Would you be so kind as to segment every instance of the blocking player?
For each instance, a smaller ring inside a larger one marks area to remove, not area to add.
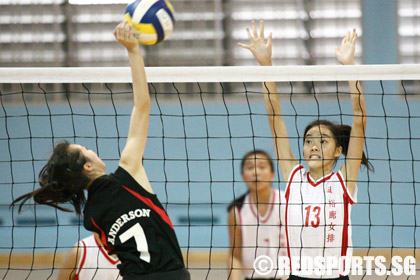
[[[299,260],[303,257],[308,257],[314,259],[318,256],[329,257],[333,256],[344,262],[341,266],[345,267],[350,263],[344,259],[352,256],[352,248],[350,214],[352,205],[357,202],[357,189],[356,182],[361,163],[369,169],[373,169],[363,151],[365,130],[367,122],[365,100],[359,81],[349,81],[351,100],[353,111],[353,126],[335,124],[327,120],[316,120],[309,124],[304,131],[303,157],[310,170],[305,169],[295,157],[291,150],[286,128],[282,115],[278,93],[274,82],[267,82],[263,83],[267,111],[279,165],[286,182],[286,233],[289,258]],[[260,21],[260,28],[259,33],[253,20],[251,31],[247,28],[250,45],[238,44],[251,51],[261,66],[271,66],[272,42],[272,34],[266,39],[264,35],[264,22]],[[354,65],[354,56],[357,34],[354,29],[345,36],[340,47],[336,47],[337,60],[344,65]],[[302,265],[299,261],[297,267],[291,262],[291,275],[289,279],[322,278],[349,278],[345,275],[341,275],[339,269],[334,270],[332,275],[317,275],[315,270],[303,273],[301,269]],[[338,172],[333,171],[336,162],[342,153],[346,156],[345,162]]]

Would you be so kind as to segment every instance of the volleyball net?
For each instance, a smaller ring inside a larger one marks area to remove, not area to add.
[[[358,80],[362,82],[366,100],[368,124],[366,132],[365,152],[376,170],[373,174],[362,167],[358,177],[358,202],[352,210],[353,244],[355,255],[399,255],[419,257],[420,230],[417,221],[420,216],[420,190],[420,68],[416,65],[368,65],[360,66],[209,67],[146,68],[152,102],[148,140],[144,158],[144,164],[151,184],[172,220],[188,267],[196,279],[226,279],[230,272],[226,265],[228,261],[229,239],[227,223],[227,206],[248,190],[241,177],[240,160],[250,150],[262,149],[275,157],[273,142],[264,103],[262,81],[277,81],[284,120],[287,126],[292,150],[302,163],[301,147],[304,127],[313,119],[324,119],[351,125],[352,113],[347,80]],[[86,146],[96,151],[107,165],[107,171],[112,173],[116,169],[127,135],[132,103],[131,75],[129,68],[2,68],[0,72],[0,234],[0,278],[45,279],[53,277],[59,268],[63,257],[77,241],[89,235],[83,228],[82,218],[72,213],[65,213],[46,206],[28,204],[19,216],[15,208],[9,209],[9,204],[19,196],[36,188],[38,173],[46,162],[54,145],[63,139]],[[285,182],[277,166],[272,188],[285,190]]]

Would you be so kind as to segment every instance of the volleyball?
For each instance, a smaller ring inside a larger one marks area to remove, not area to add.
[[[139,42],[140,43],[146,45],[154,45],[166,39],[170,35],[173,30],[175,20],[174,19],[174,8],[168,0],[136,0],[127,6],[124,17],[128,22],[128,23],[133,25],[135,35]]]

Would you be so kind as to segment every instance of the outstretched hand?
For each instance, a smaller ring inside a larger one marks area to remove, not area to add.
[[[250,45],[242,44],[243,43],[238,43],[239,46],[244,48],[250,50],[259,63],[259,64],[264,66],[268,66],[272,64],[271,58],[272,54],[272,33],[270,33],[267,40],[264,36],[264,22],[262,19],[260,22],[260,30],[258,35],[256,24],[255,21],[252,21],[252,35],[249,28],[246,28],[250,42]]]
[[[117,25],[114,30],[113,33],[117,41],[128,49],[131,49],[135,47],[139,44],[138,40],[136,39],[134,35],[133,26],[130,24],[125,20],[124,20]]]
[[[355,46],[357,38],[356,28],[355,30],[354,28],[352,32],[347,32],[347,35],[343,38],[342,43],[340,47],[336,46],[335,48],[337,59],[342,65],[353,65],[354,63]]]

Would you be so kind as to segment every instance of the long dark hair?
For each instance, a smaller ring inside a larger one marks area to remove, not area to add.
[[[41,187],[16,199],[11,203],[10,207],[14,206],[19,201],[19,213],[25,202],[31,198],[38,204],[45,204],[70,213],[72,211],[57,204],[69,202],[74,206],[76,213],[81,214],[81,209],[86,200],[84,191],[90,180],[84,172],[83,167],[87,160],[80,151],[76,149],[70,149],[70,145],[66,140],[56,145],[48,162],[42,169],[39,174],[39,183]]]
[[[328,128],[332,133],[337,145],[342,147],[342,152],[345,156],[347,155],[350,138],[351,132],[352,127],[348,125],[339,125],[327,120],[315,120],[309,123],[305,129],[304,136],[304,142],[306,137],[307,132],[313,127],[322,125]],[[375,171],[372,165],[366,156],[364,152],[363,152],[361,164],[367,167],[368,171]]]
[[[261,154],[265,156],[269,162],[270,163],[271,171],[274,172],[274,166],[271,158],[269,154],[263,150],[260,150],[256,149],[258,150],[253,150],[249,152],[242,157],[241,164],[241,174],[243,174],[243,169],[246,160],[249,156],[254,155],[254,159],[257,159],[256,155],[259,154]]]

